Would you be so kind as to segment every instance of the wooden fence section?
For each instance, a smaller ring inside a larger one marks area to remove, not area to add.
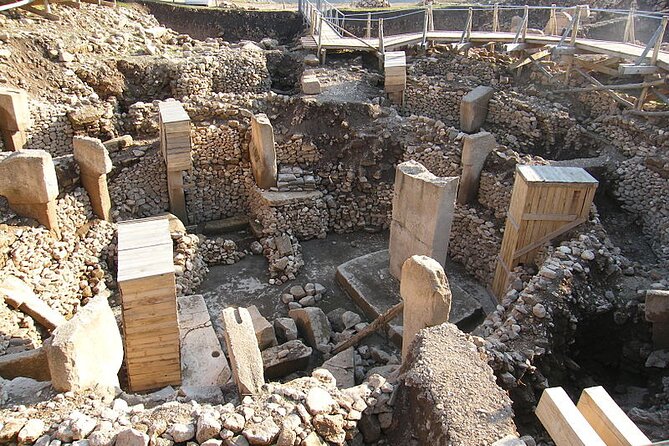
[[[532,261],[538,249],[554,238],[572,229],[587,220],[598,182],[582,168],[566,167],[518,165],[500,253],[492,288],[494,294],[501,300],[507,288],[511,271],[518,264]]]
[[[169,385],[178,385],[181,381],[180,339],[177,315],[175,276],[172,241],[169,231],[169,223],[167,217],[157,217],[123,222],[118,224],[118,283],[121,294],[124,338],[127,370],[129,385],[132,391],[148,390]]]
[[[649,446],[653,444],[625,414],[605,390],[601,387],[593,387],[584,389],[577,405],[573,403],[565,391],[560,387],[544,389],[535,413],[557,446]]]

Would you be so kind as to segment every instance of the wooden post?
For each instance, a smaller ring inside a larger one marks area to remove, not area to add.
[[[557,25],[556,10],[557,6],[553,3],[551,6],[549,22],[552,25],[550,30],[549,30],[552,35],[557,35]]]
[[[659,31],[653,50],[650,63],[651,67],[656,65],[659,54],[668,23],[669,17],[665,15],[662,19],[660,26]],[[636,106],[636,110],[642,110],[644,104],[648,94],[649,87],[644,87],[637,101]],[[652,74],[651,76],[647,76],[645,80],[648,81],[652,80]]]
[[[429,25],[428,30],[430,31],[434,31],[435,29],[434,24],[433,5],[430,3],[428,6],[429,21]]]
[[[318,36],[317,49],[318,57],[321,58],[322,36],[323,18],[322,14],[319,14]]]
[[[379,18],[379,25],[378,23],[379,28],[378,32],[379,46],[379,51],[382,55],[383,54],[385,53],[384,42],[384,26],[383,24],[384,20],[383,18]]]
[[[371,38],[371,13],[368,12],[367,15],[366,36],[365,34],[366,38]]]
[[[524,10],[524,16],[522,28],[522,34],[521,39],[522,37],[522,42],[525,42],[526,38],[529,21],[529,9],[528,5],[525,5]]]
[[[427,7],[424,10],[424,16],[423,33],[421,42],[421,46],[423,50],[426,49],[427,43],[427,37],[429,17]]]
[[[626,43],[633,43],[636,41],[635,32],[635,8],[634,4],[630,8],[628,16],[624,33],[623,41]]]
[[[499,30],[499,3],[495,3],[493,9],[493,18],[492,31],[494,32],[498,32]]]
[[[570,39],[570,44],[572,47],[575,45],[577,36],[579,30],[581,11],[581,6],[577,6],[576,10],[576,14],[574,18],[574,21]]]

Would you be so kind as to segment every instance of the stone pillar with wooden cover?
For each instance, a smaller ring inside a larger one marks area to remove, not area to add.
[[[406,88],[406,56],[404,51],[384,52],[384,74],[385,76],[384,89],[392,102],[399,105],[403,105],[404,96],[404,92]]]
[[[492,287],[494,293],[500,300],[507,289],[511,272],[515,266],[532,261],[540,248],[546,243],[558,236],[574,228],[587,220],[597,187],[599,182],[582,168],[568,167],[518,165],[500,253],[497,260],[497,266]]]
[[[192,147],[190,130],[191,120],[180,102],[176,101],[164,101],[159,103],[159,119],[161,151],[167,167],[167,176],[170,205],[171,212],[179,218],[184,224],[188,223],[183,177],[183,172],[192,169]]]
[[[181,383],[180,336],[178,321],[172,239],[169,230],[169,220],[165,217],[154,217],[118,223],[118,283],[121,294],[123,325],[127,372],[130,389],[137,392]]]
[[[27,93],[22,90],[3,87],[0,90],[0,129],[6,150],[17,151],[25,148],[27,140],[27,130],[30,125],[30,116]]]

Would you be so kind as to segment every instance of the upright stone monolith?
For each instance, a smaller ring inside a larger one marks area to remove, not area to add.
[[[101,219],[110,221],[111,217],[111,201],[107,184],[107,173],[111,172],[112,168],[112,163],[107,149],[99,139],[86,137],[74,137],[73,143],[74,151],[74,157],[80,168],[80,173],[81,181],[89,196],[94,213]]]
[[[27,130],[30,124],[30,117],[27,93],[22,90],[3,87],[0,90],[0,130],[7,150],[12,151],[16,151],[24,149],[27,141]]]
[[[462,170],[457,199],[458,204],[465,204],[475,200],[479,188],[480,176],[483,166],[487,157],[497,144],[493,135],[487,132],[479,132],[472,135],[465,135],[463,139],[463,147],[461,160]]]
[[[249,146],[250,156],[254,178],[259,188],[268,189],[277,185],[277,178],[278,172],[277,167],[275,145],[273,129],[269,119],[265,114],[257,114],[252,117],[251,124],[252,133],[251,142]]]
[[[447,322],[450,314],[452,296],[448,281],[443,268],[439,263],[430,257],[414,255],[405,261],[402,268],[402,275],[400,287],[400,294],[404,302],[403,311],[403,325],[402,358],[406,358],[412,341],[419,330]]]
[[[19,215],[36,219],[40,223],[57,234],[60,234],[56,211],[56,199],[58,195],[58,184],[54,164],[50,154],[42,150],[31,150],[13,153],[5,158],[0,162],[0,194],[6,197],[11,208]]]
[[[389,249],[391,274],[400,281],[402,266],[405,260],[413,255],[428,255],[444,266],[446,261],[451,228],[454,213],[455,201],[458,184],[458,177],[438,177],[429,172],[424,166],[415,161],[407,161],[397,166],[393,202]]]
[[[460,126],[462,131],[468,133],[475,133],[480,130],[486,119],[488,111],[488,104],[494,93],[494,89],[486,86],[478,86],[462,98],[460,109]]]

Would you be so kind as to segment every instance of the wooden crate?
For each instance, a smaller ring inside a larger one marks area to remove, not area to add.
[[[519,264],[533,261],[538,250],[546,243],[587,220],[598,182],[582,168],[567,167],[518,165],[516,171],[516,175],[502,243],[492,288],[494,294],[500,299],[506,291],[511,270]]]
[[[132,391],[146,390],[171,385],[178,385],[181,381],[180,339],[177,315],[176,293],[172,241],[169,231],[169,222],[166,217],[142,219],[119,223],[118,228],[118,282],[121,293],[124,338],[126,362],[129,384]]]
[[[167,166],[167,170],[174,171],[190,170],[192,167],[192,145],[190,132],[191,130],[191,120],[180,102],[174,101],[165,101],[159,103],[159,122],[161,145],[161,150]]]

